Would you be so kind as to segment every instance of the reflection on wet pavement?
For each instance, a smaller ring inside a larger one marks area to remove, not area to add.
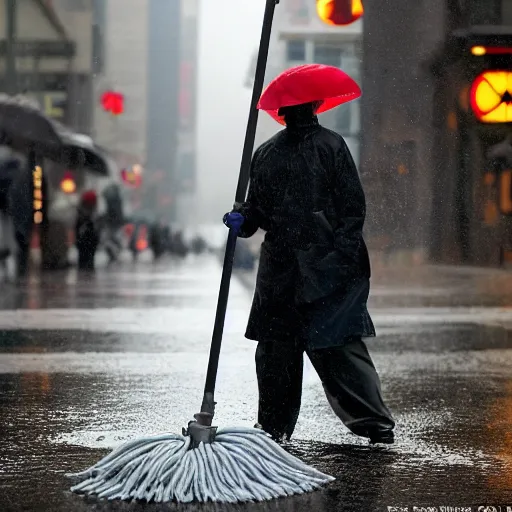
[[[65,473],[80,470],[97,461],[109,448],[131,437],[165,431],[180,432],[200,404],[219,275],[218,265],[208,260],[195,260],[186,268],[161,268],[136,274],[119,271],[95,285],[79,280],[53,289],[51,282],[41,285],[42,309],[51,305],[52,310],[12,311],[0,311],[0,511],[31,510],[49,512],[93,510],[312,511],[382,511],[393,505],[468,506],[484,503],[512,503],[512,335],[505,321],[504,327],[493,315],[483,315],[480,323],[445,322],[437,312],[430,323],[411,320],[403,325],[384,309],[376,309],[380,336],[368,343],[382,379],[384,393],[397,419],[397,444],[389,448],[368,447],[366,442],[349,434],[329,408],[316,375],[308,361],[305,369],[303,406],[291,452],[337,477],[331,486],[314,494],[266,503],[235,506],[160,506],[102,502],[71,495]],[[216,419],[220,425],[253,425],[256,414],[257,392],[253,359],[254,344],[242,338],[251,296],[235,280],[218,381]],[[130,289],[137,290],[130,305],[121,297]],[[157,310],[148,310],[148,296],[156,301]],[[112,300],[103,294],[106,289],[114,290]],[[410,314],[410,318],[422,317],[420,310]],[[176,307],[167,302],[174,292]],[[193,295],[202,298],[194,308]],[[181,299],[178,291],[188,289]]]

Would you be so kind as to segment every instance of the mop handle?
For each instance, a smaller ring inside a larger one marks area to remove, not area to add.
[[[250,169],[256,131],[258,116],[257,104],[261,95],[263,87],[274,12],[279,0],[266,0],[266,4],[262,29],[250,109],[245,138],[238,182],[235,198],[235,202],[244,202],[250,175]],[[213,407],[213,395],[215,388],[217,372],[227,307],[230,283],[237,240],[237,231],[230,229],[226,246],[223,268],[209,358],[207,374],[204,392],[205,397],[201,411],[213,414],[213,410],[203,410]],[[209,406],[206,402],[210,402]]]

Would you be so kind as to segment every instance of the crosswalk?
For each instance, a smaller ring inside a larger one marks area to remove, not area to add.
[[[136,271],[126,267],[98,273],[94,278],[84,279],[71,273],[60,284],[51,279],[29,284],[25,293],[38,295],[40,301],[0,312],[0,336],[11,337],[7,331],[19,332],[19,339],[0,355],[0,378],[20,381],[27,375],[43,376],[54,385],[56,416],[64,418],[62,425],[48,436],[54,444],[71,444],[95,448],[113,446],[128,438],[160,431],[179,431],[200,403],[221,273],[218,260],[193,257],[183,265],[139,266]],[[459,350],[433,347],[429,329],[439,339],[442,332],[458,326],[512,326],[512,308],[452,307],[406,307],[402,308],[375,308],[371,311],[378,333],[384,333],[383,340],[376,340],[371,349],[390,403],[398,420],[399,443],[394,450],[408,464],[454,465],[493,464],[493,455],[480,449],[478,445],[461,447],[429,438],[430,431],[446,429],[448,420],[458,427],[467,423],[467,414],[481,414],[478,405],[468,411],[451,402],[453,392],[463,386],[492,395],[492,389],[510,374],[510,351],[506,342],[491,347],[488,342],[483,349],[467,343]],[[222,424],[253,425],[256,415],[257,391],[254,364],[254,343],[243,338],[252,298],[252,290],[235,277],[232,282],[216,396],[219,402],[218,416]],[[330,410],[317,375],[307,360],[304,372],[304,402],[297,430],[297,439],[356,444],[366,442],[350,436]],[[41,422],[50,425],[54,418],[45,407]],[[456,377],[461,384],[450,389],[443,383]],[[412,335],[394,342],[393,337],[401,332]],[[21,339],[27,331],[33,331],[29,343]]]

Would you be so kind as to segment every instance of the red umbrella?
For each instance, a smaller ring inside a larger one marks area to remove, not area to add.
[[[279,108],[317,101],[323,102],[316,113],[321,113],[358,98],[361,96],[361,90],[357,83],[348,75],[340,69],[332,66],[317,64],[305,64],[288,69],[275,78],[267,87],[263,93],[258,104],[258,109],[265,111],[281,124],[285,124],[283,117],[278,115]]]

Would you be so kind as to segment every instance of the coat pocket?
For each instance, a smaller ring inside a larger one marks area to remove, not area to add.
[[[300,277],[296,297],[297,303],[311,303],[327,297],[336,292],[340,292],[345,287],[346,287],[351,276],[351,268],[343,264],[339,252],[328,246],[317,244],[312,246],[307,250],[297,251],[297,259]]]

